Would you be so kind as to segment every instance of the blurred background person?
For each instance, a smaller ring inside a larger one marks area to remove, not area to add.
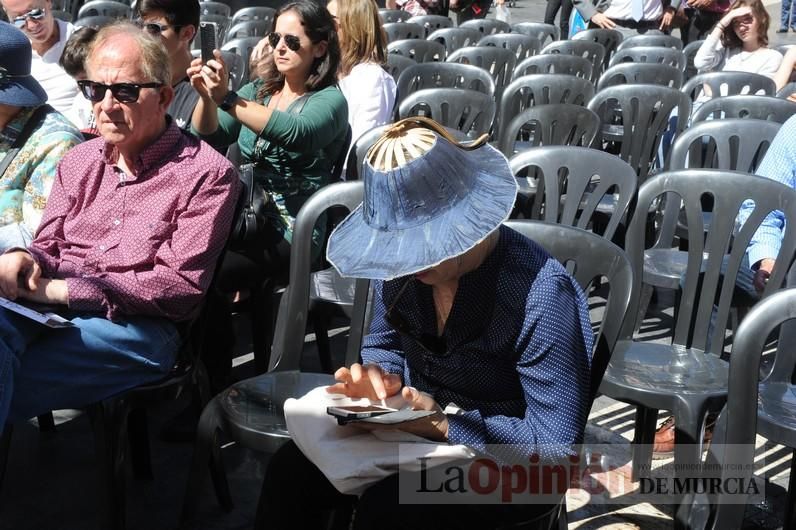
[[[75,29],[65,46],[59,62],[62,68],[76,81],[87,79],[86,69],[85,65],[89,50],[98,30],[92,27],[83,27]],[[65,115],[69,120],[79,128],[85,139],[93,138],[99,135],[96,124],[92,103],[80,93],[74,99],[72,105]]]

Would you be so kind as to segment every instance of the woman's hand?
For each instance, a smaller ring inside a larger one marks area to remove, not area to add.
[[[373,400],[381,400],[394,395],[400,391],[402,383],[398,375],[386,373],[376,364],[361,365],[356,363],[349,368],[342,367],[335,372],[334,376],[337,383],[328,387],[326,392],[342,394],[352,398],[367,398]]]
[[[215,59],[211,59],[206,63],[202,63],[201,58],[194,59],[186,72],[190,79],[193,87],[199,94],[202,99],[207,102],[212,100],[218,106],[224,99],[229,90],[229,75],[221,54],[220,50],[214,50],[214,55]]]
[[[265,55],[273,53],[273,51],[271,47],[267,37],[263,37],[252,50],[250,57],[250,64],[254,65],[258,63]]]
[[[731,10],[726,14],[722,18],[717,25],[722,31],[730,27],[734,19],[744,17],[753,13],[749,6],[742,6]]]
[[[448,440],[448,420],[442,409],[432,396],[411,387],[403,387],[402,396],[413,410],[427,410],[434,411],[434,414],[418,419],[394,425],[390,425],[362,422],[353,422],[349,425],[368,431],[383,430],[397,430],[410,433],[430,440],[444,442]]]

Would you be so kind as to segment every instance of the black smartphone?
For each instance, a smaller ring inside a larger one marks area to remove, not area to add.
[[[217,26],[216,23],[201,21],[200,26],[201,54],[202,62],[206,64],[209,60],[214,59],[213,51],[216,47]]]

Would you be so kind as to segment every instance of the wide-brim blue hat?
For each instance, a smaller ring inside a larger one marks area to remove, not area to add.
[[[342,276],[387,280],[420,272],[466,252],[482,241],[508,218],[515,202],[517,182],[504,155],[486,143],[475,149],[467,150],[443,137],[444,129],[433,121],[410,118],[394,124],[374,145],[363,164],[364,200],[331,234],[327,250],[327,259]]]
[[[30,42],[23,32],[7,22],[0,22],[0,104],[18,107],[34,107],[44,104],[47,100],[47,94],[37,81],[31,75],[31,68],[32,54]]]

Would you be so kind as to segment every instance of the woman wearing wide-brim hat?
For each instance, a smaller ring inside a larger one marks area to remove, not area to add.
[[[593,337],[586,299],[576,282],[559,263],[534,242],[502,225],[513,208],[517,187],[506,158],[482,139],[467,145],[458,144],[445,129],[430,120],[411,118],[393,124],[370,150],[362,169],[365,190],[363,203],[338,226],[329,239],[327,258],[342,275],[375,279],[373,320],[362,350],[363,364],[337,370],[331,392],[379,400],[400,392],[413,408],[434,411],[430,416],[391,427],[429,439],[491,452],[488,446],[509,444],[527,455],[561,453],[581,441],[589,407],[590,355]],[[396,474],[369,487],[359,499],[338,493],[291,442],[274,455],[266,479],[264,497],[271,528],[308,525],[317,508],[356,503],[355,528],[495,528],[531,518],[541,507],[532,505],[439,505],[399,504]],[[288,469],[301,493],[291,489]]]

